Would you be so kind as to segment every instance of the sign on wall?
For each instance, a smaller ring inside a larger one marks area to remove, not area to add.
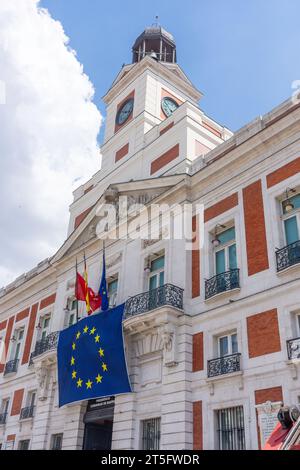
[[[260,438],[261,448],[263,448],[266,442],[272,433],[278,423],[278,419],[277,417],[279,410],[282,405],[282,402],[274,402],[268,401],[264,403],[256,406],[257,411],[258,415],[258,424],[260,432]]]

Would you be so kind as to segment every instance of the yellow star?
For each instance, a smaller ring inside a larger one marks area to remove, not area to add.
[[[83,329],[84,334],[85,333],[89,332],[88,331],[88,326],[84,326],[86,327]]]
[[[70,363],[72,365],[76,364],[75,363],[75,359],[72,355]]]
[[[99,373],[97,377],[96,376],[96,381],[97,383],[101,383],[102,382],[102,378],[103,378]]]
[[[92,387],[92,383],[94,382],[90,381],[90,378],[87,383],[86,381],[86,385],[87,389],[91,389]]]
[[[94,335],[93,334],[95,333],[96,329],[94,326],[90,331],[90,334]]]
[[[102,363],[102,367],[103,371],[107,371],[108,369],[107,370],[107,365],[104,363]]]
[[[72,379],[75,379],[77,375],[77,371],[76,373],[75,369],[72,373]]]
[[[82,381],[83,383],[82,379],[79,378],[77,382],[77,387],[79,387],[77,388],[82,387]]]
[[[103,357],[104,355],[104,351],[101,347],[99,350],[100,351],[98,351],[100,356]]]
[[[76,339],[80,339],[79,338],[81,334],[79,331],[76,336]]]
[[[100,336],[98,335],[96,335],[95,340],[95,341],[97,344],[100,340]]]
[[[72,345],[72,350],[75,350],[76,349],[76,345],[74,342]]]

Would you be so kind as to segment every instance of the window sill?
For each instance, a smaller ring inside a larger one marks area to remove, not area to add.
[[[295,264],[294,264],[282,270],[276,272],[277,275],[279,276],[284,275],[291,272],[298,270],[299,270],[300,266],[300,262]]]
[[[206,299],[205,300],[206,303],[211,303],[209,302],[214,301],[220,298],[227,297],[236,293],[240,292],[241,288],[239,287],[231,290],[227,290],[216,294],[211,297],[210,297]]]
[[[217,376],[211,377],[207,377],[206,380],[207,383],[210,383],[218,381],[227,379],[228,378],[240,377],[241,376],[244,374],[243,370],[241,370],[239,371],[226,374],[222,374]]]

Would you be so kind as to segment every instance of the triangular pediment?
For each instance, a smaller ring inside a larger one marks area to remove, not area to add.
[[[104,193],[99,198],[88,214],[81,223],[71,234],[52,259],[53,263],[58,262],[63,258],[68,256],[82,249],[99,238],[96,231],[100,219],[99,215],[99,208],[104,204],[118,204],[122,197],[122,204],[126,200],[127,207],[129,213],[132,206],[138,204],[142,204],[146,206],[157,200],[176,185],[185,179],[185,175],[173,175],[164,177],[144,180],[134,181],[110,185]]]

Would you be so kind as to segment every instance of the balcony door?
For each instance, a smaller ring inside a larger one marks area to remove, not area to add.
[[[221,274],[232,269],[236,269],[237,267],[236,243],[235,239],[235,227],[226,230],[217,235],[220,242],[220,244],[215,250],[215,275]]]
[[[300,194],[289,198],[290,203],[294,206],[293,210],[288,212],[286,209],[286,200],[282,202],[282,206],[283,220],[284,227],[285,241],[286,245],[290,245],[298,241],[299,241],[300,227]]]
[[[163,298],[164,294],[163,289],[157,289],[164,285],[164,267],[165,261],[164,256],[160,256],[162,257],[157,258],[152,261],[150,265],[149,286],[149,311],[156,308],[163,304]]]
[[[237,353],[238,353],[238,349],[237,334],[233,333],[228,335],[222,336],[218,338],[218,349],[219,357],[223,357]]]
[[[12,348],[11,355],[10,359],[15,361],[19,360],[22,343],[24,335],[24,330],[23,328],[16,331],[15,330],[14,336],[15,340],[14,344]]]
[[[41,323],[40,340],[42,341],[46,340],[46,338],[48,335],[50,331],[50,315],[45,315],[45,316],[41,318]]]

